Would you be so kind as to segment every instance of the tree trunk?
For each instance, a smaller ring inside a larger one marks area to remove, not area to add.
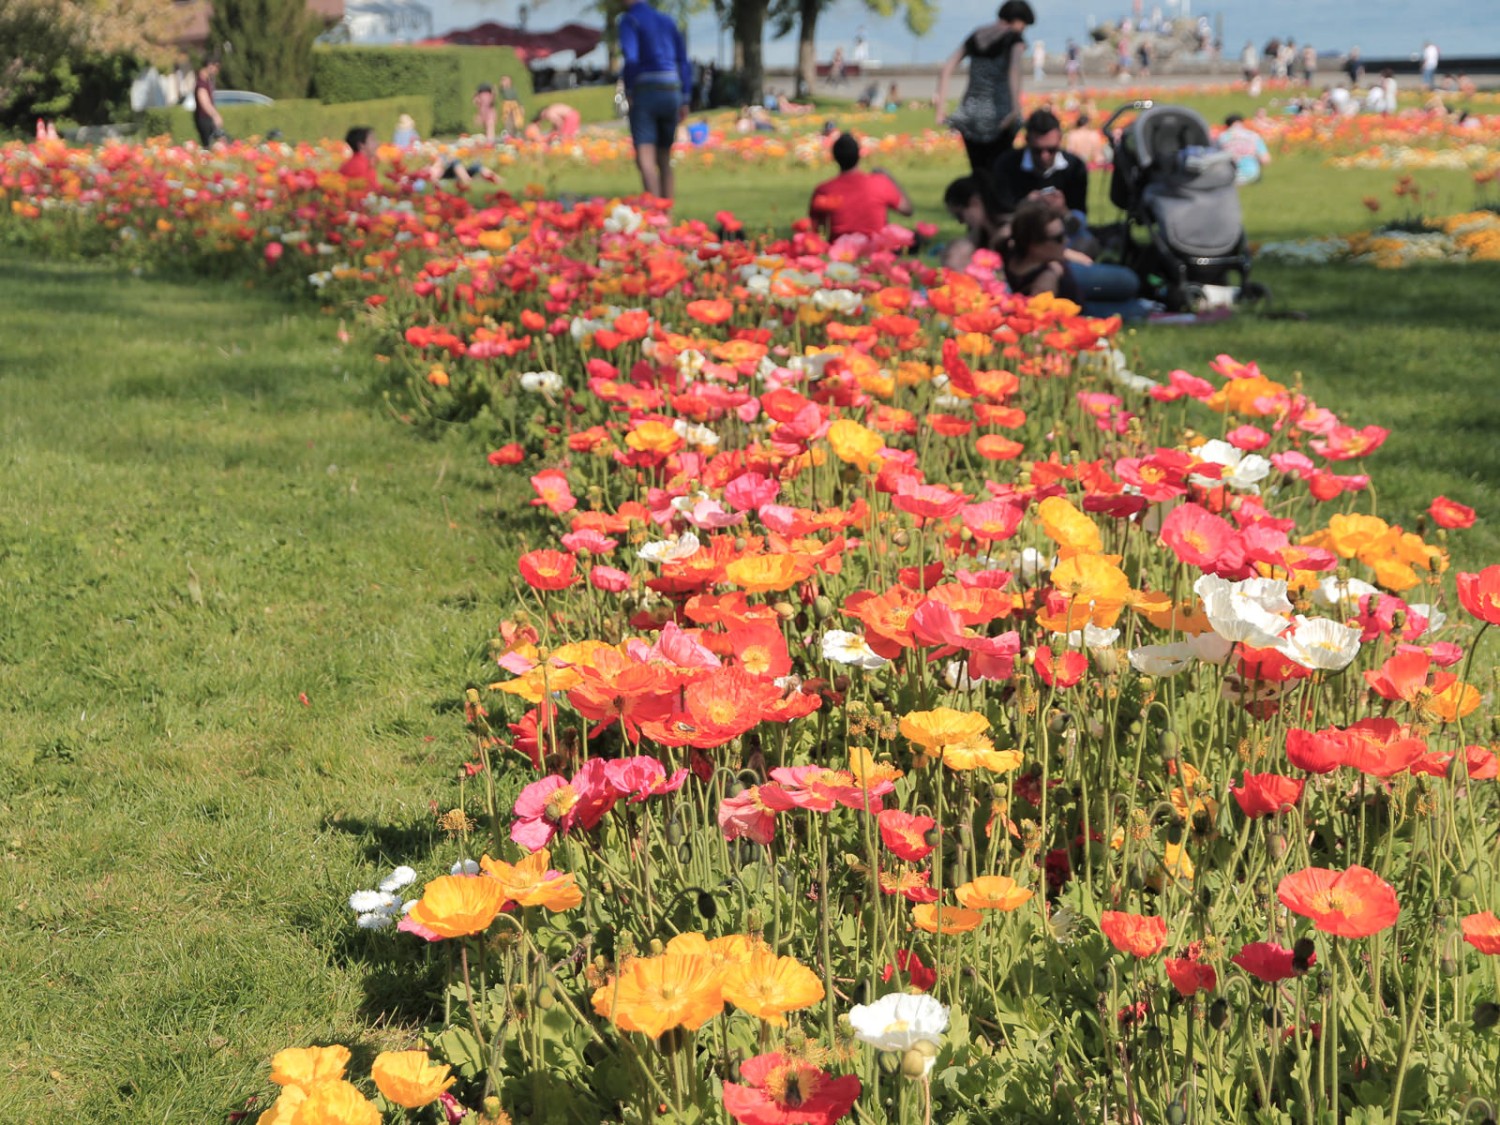
[[[816,57],[815,36],[818,17],[822,6],[822,0],[800,0],[798,58],[794,97],[803,101],[811,98],[816,78]]]
[[[764,95],[764,74],[762,49],[768,0],[734,0],[733,14],[736,64],[741,80],[740,100],[743,105],[760,105]]]

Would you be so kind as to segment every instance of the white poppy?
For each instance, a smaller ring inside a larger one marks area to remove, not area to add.
[[[1211,626],[1218,635],[1231,642],[1243,642],[1255,647],[1273,647],[1287,626],[1284,615],[1293,609],[1286,595],[1287,586],[1284,581],[1256,578],[1235,582],[1213,575],[1202,575],[1195,584],[1193,589],[1202,601]]]
[[[891,993],[868,1005],[857,1005],[849,1011],[849,1020],[858,1039],[883,1051],[905,1051],[924,1041],[935,1044],[948,1028],[949,1008],[928,994]]]
[[[639,558],[659,563],[682,560],[696,554],[700,547],[699,540],[692,532],[685,532],[674,540],[664,540],[648,543],[639,548],[637,554]]]
[[[563,380],[556,372],[548,371],[522,373],[520,377],[520,384],[523,389],[531,392],[552,395],[559,393],[563,388]]]
[[[455,875],[477,875],[480,869],[478,863],[471,859],[460,859],[454,863],[450,869],[450,874]]]
[[[1274,646],[1289,659],[1305,668],[1326,671],[1341,671],[1354,661],[1360,649],[1361,628],[1324,618],[1308,618],[1298,614],[1294,620],[1294,629]]]
[[[1317,606],[1327,609],[1342,609],[1348,612],[1357,613],[1359,600],[1368,595],[1379,593],[1378,588],[1371,584],[1355,578],[1340,578],[1336,576],[1322,578],[1310,595],[1310,600]]]
[[[822,636],[821,649],[823,657],[838,664],[876,670],[889,662],[874,652],[861,635],[841,630],[829,630]]]

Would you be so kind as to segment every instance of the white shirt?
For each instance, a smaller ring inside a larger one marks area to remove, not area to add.
[[[1439,51],[1435,44],[1428,44],[1423,48],[1422,55],[1422,67],[1425,69],[1436,69],[1439,63]]]

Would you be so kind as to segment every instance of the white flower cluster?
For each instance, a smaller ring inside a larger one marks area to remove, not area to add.
[[[349,896],[348,907],[355,912],[358,926],[363,929],[377,930],[386,928],[415,905],[416,899],[404,900],[396,893],[416,880],[417,874],[411,867],[402,865],[398,867],[373,890],[360,890]]]

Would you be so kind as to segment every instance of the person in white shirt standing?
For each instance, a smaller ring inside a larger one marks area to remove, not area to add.
[[[1427,41],[1422,49],[1420,66],[1421,78],[1424,88],[1431,90],[1435,88],[1436,76],[1440,60],[1439,48],[1433,42]]]

